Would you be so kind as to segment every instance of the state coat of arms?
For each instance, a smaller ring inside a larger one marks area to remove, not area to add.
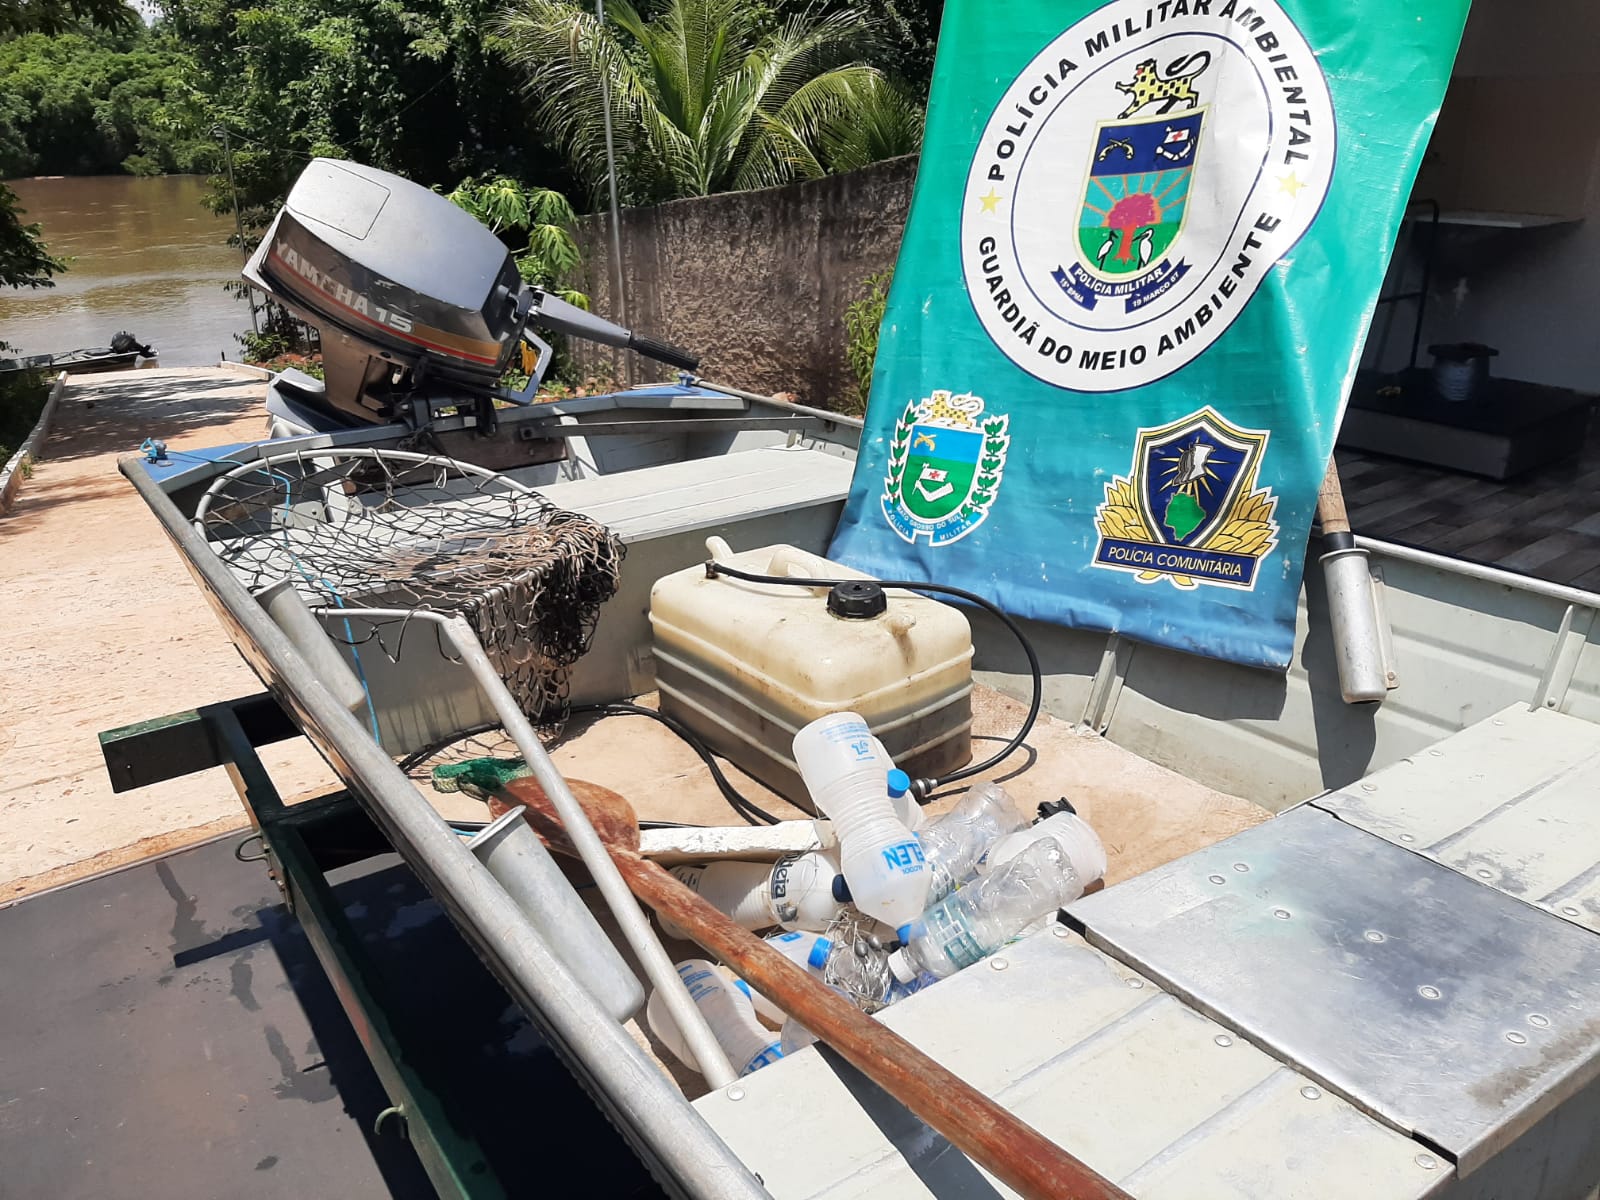
[[[908,543],[924,537],[935,547],[958,541],[982,524],[998,494],[1010,441],[1006,414],[985,413],[985,401],[977,396],[936,390],[926,399],[908,402],[890,437],[888,468],[880,506],[890,526]]]
[[[1131,313],[1177,284],[1190,269],[1190,263],[1171,257],[1185,225],[1194,172],[1200,157],[1207,110],[1192,82],[1205,70],[1211,56],[1205,50],[1170,64],[1163,76],[1152,59],[1138,65],[1130,82],[1115,85],[1134,97],[1118,118],[1097,122],[1080,197],[1074,257],[1052,274],[1069,299],[1088,311],[1105,301],[1118,304],[1120,311]],[[1171,116],[1166,114],[1178,104],[1188,105]]]
[[[1166,425],[1138,430],[1129,477],[1112,477],[1095,517],[1099,539],[1092,565],[1133,572],[1140,583],[1154,583],[1164,578],[1185,590],[1202,583],[1253,590],[1260,562],[1275,548],[1278,527],[1274,517],[1277,501],[1270,488],[1255,487],[1270,432],[1240,428],[1209,407]]]

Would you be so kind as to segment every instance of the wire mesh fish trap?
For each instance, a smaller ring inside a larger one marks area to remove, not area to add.
[[[356,448],[298,450],[239,466],[212,482],[197,508],[193,524],[235,574],[252,592],[286,578],[313,609],[369,608],[399,610],[400,635],[391,641],[375,626],[375,637],[383,652],[397,661],[403,640],[405,616],[421,611],[458,614],[468,622],[517,703],[536,726],[554,727],[566,718],[569,669],[589,647],[601,604],[616,593],[624,546],[604,526],[588,517],[560,510],[531,489],[497,473],[449,458],[403,451]]]

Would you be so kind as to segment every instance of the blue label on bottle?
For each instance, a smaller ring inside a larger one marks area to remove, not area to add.
[[[745,1075],[781,1059],[783,1055],[780,1043],[775,1041],[752,1058],[742,1067],[740,1074]]]
[[[720,986],[721,977],[712,971],[701,968],[684,967],[680,966],[678,972],[692,998],[699,1001]]]
[[[838,725],[826,730],[823,735],[830,743],[841,745],[859,761],[867,761],[875,756],[875,748],[872,742],[870,730],[864,721],[856,720]]]
[[[882,854],[887,866],[901,874],[914,874],[923,870],[926,862],[920,842],[913,838],[906,841],[883,849]]]

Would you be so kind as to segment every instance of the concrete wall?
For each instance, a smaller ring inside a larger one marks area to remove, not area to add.
[[[1563,155],[1585,216],[1582,221],[1535,229],[1444,228],[1438,246],[1419,363],[1428,364],[1428,343],[1477,340],[1501,350],[1492,368],[1497,376],[1600,392],[1600,336],[1596,336],[1595,311],[1600,292],[1600,179],[1596,178],[1594,103],[1523,112],[1531,154],[1553,145]],[[1565,79],[1580,94],[1600,67],[1600,2],[1592,0],[1477,0],[1472,7],[1454,74],[1456,79],[1526,80],[1534,90]],[[1375,342],[1391,321],[1381,363],[1388,368],[1403,365],[1409,348],[1414,312],[1408,304],[1381,308],[1374,325]],[[1410,269],[1405,291],[1416,285],[1416,260],[1405,231],[1387,290],[1399,290],[1396,272],[1403,261]],[[1515,173],[1525,168],[1516,154],[1484,151],[1482,170]]]
[[[621,214],[627,325],[640,332],[700,353],[703,377],[760,393],[793,392],[805,403],[830,406],[848,395],[853,379],[845,364],[844,307],[861,296],[864,278],[894,265],[915,179],[915,156],[880,163],[858,172],[774,189],[685,200]],[[609,231],[604,214],[584,218],[580,234],[587,274],[583,286],[600,314],[618,318],[609,280]],[[638,359],[635,378],[661,378],[671,373]],[[583,351],[579,362],[591,368],[611,362],[608,354]]]

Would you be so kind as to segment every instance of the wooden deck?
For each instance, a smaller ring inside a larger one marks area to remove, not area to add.
[[[1360,534],[1515,571],[1552,581],[1600,591],[1600,424],[1594,423],[1578,454],[1505,483],[1344,449],[1336,452],[1352,527]]]

